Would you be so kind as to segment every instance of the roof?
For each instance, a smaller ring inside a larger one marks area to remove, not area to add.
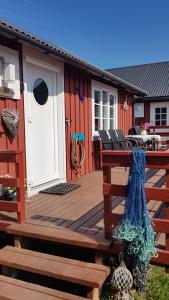
[[[117,76],[106,71],[93,64],[92,64],[87,61],[82,59],[68,51],[56,45],[52,44],[41,38],[35,35],[17,27],[14,25],[7,22],[6,20],[0,19],[0,32],[1,34],[6,33],[8,36],[13,37],[32,45],[35,46],[44,51],[48,54],[53,54],[70,64],[82,69],[83,69],[90,73],[111,83],[122,87],[136,95],[144,95],[145,91],[129,83],[122,79],[117,77]]]
[[[163,62],[151,63],[147,64],[137,65],[125,67],[116,68],[108,69],[107,71],[111,72],[113,75],[117,76],[131,84],[135,85],[144,90],[148,93],[147,94],[144,98],[146,99],[149,98],[162,98],[169,97],[169,61],[165,61]]]

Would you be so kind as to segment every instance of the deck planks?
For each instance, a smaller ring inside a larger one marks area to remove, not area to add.
[[[104,244],[103,231],[103,210],[102,171],[96,171],[80,178],[79,183],[82,184],[80,188],[63,196],[39,194],[28,199],[26,206],[26,224],[34,224],[43,227],[56,229],[60,228],[66,230],[72,231],[86,235],[96,236],[102,238]],[[147,185],[149,187],[161,187],[165,185],[163,180],[164,170],[151,169],[147,170]],[[112,171],[112,183],[117,184],[126,184],[128,177],[128,167],[126,173],[124,168],[114,168]],[[113,212],[121,214],[124,210],[124,206],[125,202],[123,197],[112,197],[112,202]],[[152,200],[148,202],[148,207],[151,217],[156,216],[161,212],[161,202]],[[15,218],[15,213],[4,213],[8,217]]]

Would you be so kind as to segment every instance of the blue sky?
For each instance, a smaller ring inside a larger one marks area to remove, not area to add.
[[[104,68],[115,67],[146,63],[152,62],[169,60],[169,0],[70,0],[0,0],[0,17],[9,21],[50,41],[97,65]]]

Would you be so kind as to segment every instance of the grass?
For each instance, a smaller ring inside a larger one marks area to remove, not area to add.
[[[144,293],[139,296],[135,291],[132,291],[132,295],[134,300],[168,300],[169,298],[169,274],[166,273],[164,268],[155,266],[151,266],[149,276],[146,282],[146,289],[145,293]],[[109,279],[105,284],[103,289],[102,294],[101,300],[110,300],[114,299],[114,291],[110,284],[110,283]]]

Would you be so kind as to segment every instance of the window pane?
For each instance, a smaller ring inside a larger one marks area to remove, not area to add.
[[[114,119],[110,119],[110,129],[114,129]]]
[[[166,125],[166,123],[167,125],[166,120],[162,120],[161,123],[161,125]]]
[[[96,89],[94,93],[95,103],[101,104],[100,103],[100,91],[96,91]]]
[[[156,119],[160,119],[160,114],[156,114],[155,117]]]
[[[114,107],[110,107],[110,118],[113,118],[114,116]]]
[[[160,113],[160,108],[155,108],[155,113]]]
[[[158,120],[156,120],[155,123],[156,126],[160,125],[160,121]]]
[[[99,119],[100,115],[100,105],[95,105],[95,117],[98,117]]]
[[[95,119],[95,131],[97,131],[101,129],[100,126],[100,120],[99,119]]]
[[[103,106],[103,118],[107,118],[107,106]]]
[[[114,95],[110,95],[110,106],[113,106],[114,104]]]
[[[103,119],[103,129],[107,130],[108,129],[107,126],[107,119]]]
[[[107,92],[105,91],[102,92],[103,101],[103,105],[107,105]]]
[[[166,113],[167,111],[166,107],[163,107],[161,111],[162,113]]]
[[[43,105],[47,102],[48,98],[48,88],[46,82],[42,79],[36,79],[33,86],[33,91],[34,97],[36,101],[39,105]]]
[[[163,120],[167,118],[167,115],[166,114],[162,114],[161,117]]]

